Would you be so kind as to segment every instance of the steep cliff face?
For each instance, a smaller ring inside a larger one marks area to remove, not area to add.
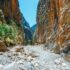
[[[13,19],[18,23],[20,23],[20,19],[21,19],[19,7],[18,0],[0,0],[0,10],[1,8],[7,21],[9,20],[9,22],[12,18]]]
[[[6,46],[9,46],[13,44],[13,45],[22,44],[23,44],[23,40],[24,34],[23,35],[22,25],[21,20],[22,22],[21,14],[19,9],[19,5],[18,0],[0,0],[0,40],[4,41],[2,42],[6,44]],[[0,45],[0,47],[1,47],[1,46]]]
[[[28,44],[32,44],[32,32],[29,24],[23,16],[22,17],[22,22],[24,33],[25,38],[24,36],[25,41],[24,41],[26,45]]]
[[[31,28],[33,35],[35,31],[36,30],[37,24],[34,24]]]
[[[38,9],[37,16],[38,14],[37,19],[37,23],[38,27],[37,30],[37,34],[36,38],[37,36],[37,41],[35,42],[39,43],[42,43],[47,45],[52,44],[53,47],[55,45],[57,48],[56,49],[60,50],[64,47],[70,46],[70,0],[40,0],[38,5]]]

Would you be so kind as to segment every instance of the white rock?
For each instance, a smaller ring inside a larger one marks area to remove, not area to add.
[[[29,62],[32,58],[31,56],[28,56],[28,57]]]
[[[60,61],[62,61],[62,58],[57,59]]]
[[[62,63],[62,66],[64,67],[68,66],[64,63]]]
[[[54,64],[60,64],[60,61],[56,59],[54,62],[56,63]]]
[[[35,63],[35,67],[38,67],[40,65],[37,63]]]
[[[19,70],[18,65],[15,61],[10,64],[6,66],[5,65],[5,70]]]
[[[66,70],[70,70],[70,68],[68,67],[65,68]]]
[[[5,70],[3,65],[0,64],[0,70]]]

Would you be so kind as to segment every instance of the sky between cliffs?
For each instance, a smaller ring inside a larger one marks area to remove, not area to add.
[[[27,22],[31,25],[29,26],[34,26],[32,25],[36,24],[36,17],[37,9],[38,1],[40,0],[19,0],[20,9]]]

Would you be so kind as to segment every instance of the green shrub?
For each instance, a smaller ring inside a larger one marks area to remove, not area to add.
[[[17,33],[17,28],[10,25],[8,25],[4,23],[5,24],[0,24],[0,39],[3,39],[9,37],[10,39],[14,39],[16,37]]]

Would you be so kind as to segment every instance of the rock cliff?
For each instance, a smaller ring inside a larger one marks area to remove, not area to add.
[[[1,8],[3,12],[5,17],[6,21],[11,21],[9,20],[13,19],[18,23],[20,23],[21,16],[20,15],[19,5],[18,0],[0,0],[0,10]]]
[[[32,32],[29,24],[23,16],[22,14],[22,22],[24,33],[25,38],[24,36],[25,42],[24,40],[25,44],[25,45],[30,44],[32,44]]]
[[[62,50],[65,46],[66,47],[70,46],[70,0],[40,0],[38,5],[37,16],[37,36],[36,34],[37,39],[36,42],[40,44],[41,43],[42,44],[46,44],[47,46],[52,45],[50,46],[55,46],[56,48],[55,47],[55,52],[59,53],[61,49]]]
[[[2,40],[3,44],[4,42],[6,46],[10,46],[19,44],[23,44],[24,34],[23,30],[22,29],[22,25],[21,21],[22,23],[21,13],[19,9],[19,5],[18,0],[0,0],[0,40]],[[0,47],[2,47],[1,45]]]

